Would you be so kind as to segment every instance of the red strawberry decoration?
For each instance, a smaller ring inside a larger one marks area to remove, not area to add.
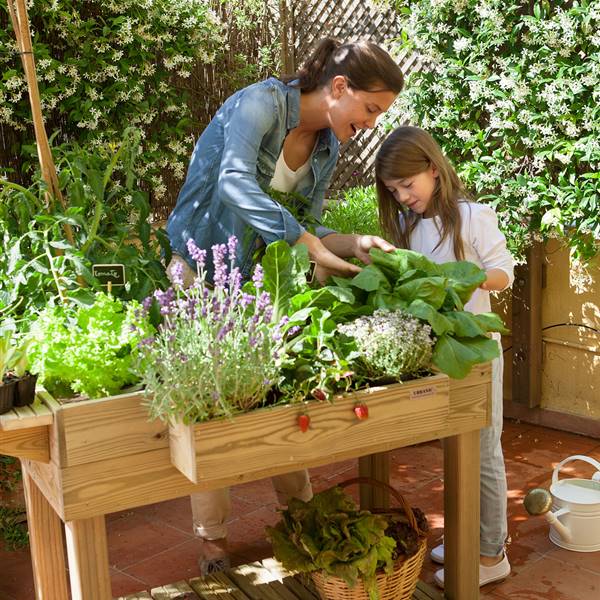
[[[305,414],[300,414],[297,419],[298,425],[301,431],[304,433],[308,430],[310,423],[310,419],[309,415]]]
[[[316,388],[312,390],[312,395],[318,400],[323,401],[327,400],[327,395],[322,389]]]
[[[363,420],[367,419],[369,415],[368,408],[366,404],[359,404],[355,406],[354,407],[354,412],[356,416],[359,420]]]

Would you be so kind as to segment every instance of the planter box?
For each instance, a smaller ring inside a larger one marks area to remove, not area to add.
[[[297,464],[299,469],[314,464],[315,460],[327,456],[330,462],[342,460],[360,455],[376,453],[396,447],[399,438],[417,437],[427,431],[445,429],[448,423],[450,394],[450,379],[445,375],[439,374],[403,383],[375,387],[336,397],[334,403],[313,401],[300,404],[269,407],[236,416],[193,425],[171,424],[169,428],[169,443],[172,463],[193,483],[198,484],[221,477],[235,477],[243,467],[246,478],[254,473],[261,477],[278,474],[289,470],[290,464]],[[359,420],[352,409],[358,403],[365,403],[370,411],[367,419]],[[310,416],[310,427],[305,433],[300,430],[297,420],[302,412]],[[483,399],[488,397],[485,383],[480,390]]]

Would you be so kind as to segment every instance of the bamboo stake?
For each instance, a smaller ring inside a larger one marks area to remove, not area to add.
[[[64,210],[67,206],[59,187],[56,169],[51,152],[43,119],[33,51],[27,11],[25,0],[7,0],[9,11],[28,86],[38,154],[42,175],[48,189],[46,194],[50,206],[53,202],[53,198],[57,198]],[[74,246],[74,238],[71,226],[67,223],[63,223],[63,227],[67,241]]]

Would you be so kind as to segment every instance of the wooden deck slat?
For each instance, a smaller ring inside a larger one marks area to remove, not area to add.
[[[182,580],[175,583],[151,589],[151,596],[153,600],[198,600],[199,597],[186,581]]]
[[[125,596],[121,596],[115,599],[116,600],[153,600],[151,595],[147,591],[144,591]]]
[[[250,600],[238,587],[238,586],[223,573],[217,573],[201,578],[196,578],[189,581],[189,584],[202,600]]]

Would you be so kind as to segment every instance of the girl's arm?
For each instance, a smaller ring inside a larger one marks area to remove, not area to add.
[[[485,282],[481,284],[480,288],[489,291],[501,291],[507,288],[510,283],[510,279],[506,271],[498,268],[495,268],[486,270],[486,274],[487,278]]]
[[[498,227],[496,212],[490,206],[474,204],[470,206],[472,211],[471,216],[471,242],[486,273],[487,279],[479,288],[489,291],[501,291],[512,285],[514,278],[514,261],[506,245],[505,237]]]

